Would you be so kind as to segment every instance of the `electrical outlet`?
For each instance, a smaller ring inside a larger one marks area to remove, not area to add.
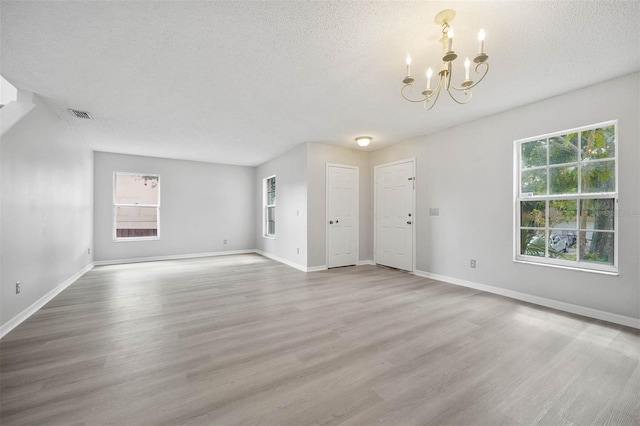
[[[300,254],[300,250],[301,249],[297,248],[297,254]]]
[[[223,244],[227,244],[227,239],[224,239],[223,242]]]
[[[476,268],[476,261],[475,259],[471,259],[470,262],[470,267],[472,268]]]
[[[19,280],[17,283],[16,281],[16,294],[19,294],[21,291],[21,284]]]
[[[88,248],[87,253],[89,256],[91,253],[91,248]]]
[[[299,216],[299,209],[296,209],[296,216]]]

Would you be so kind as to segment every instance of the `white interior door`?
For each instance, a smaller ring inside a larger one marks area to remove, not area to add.
[[[415,173],[415,160],[405,160],[398,162],[380,165],[375,167],[375,223],[376,238],[375,257],[375,263],[413,272],[414,246],[414,223],[415,219],[414,208]]]
[[[358,189],[359,169],[354,166],[348,166],[327,164],[327,213],[326,222],[327,244],[327,268],[355,265],[358,259]]]

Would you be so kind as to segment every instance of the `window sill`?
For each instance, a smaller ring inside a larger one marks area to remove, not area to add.
[[[557,268],[561,269],[572,270],[582,272],[599,274],[613,276],[618,276],[619,272],[616,270],[609,270],[591,269],[574,266],[570,266],[543,262],[537,262],[529,260],[515,258],[517,259],[512,260],[516,263],[526,264],[545,267]]]
[[[276,237],[274,236],[263,235],[263,238],[272,240],[276,240]]]
[[[114,237],[113,242],[119,243],[121,242],[150,241],[155,241],[160,240],[160,237],[133,237],[129,238],[115,238]]]

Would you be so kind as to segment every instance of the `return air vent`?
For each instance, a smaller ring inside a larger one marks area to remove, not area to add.
[[[90,120],[94,118],[87,112],[80,111],[72,109],[69,109],[69,111],[77,118],[84,119],[88,119]]]

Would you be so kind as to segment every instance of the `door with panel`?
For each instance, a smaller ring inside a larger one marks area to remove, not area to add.
[[[356,265],[358,258],[359,235],[358,230],[358,191],[359,171],[358,167],[332,164],[327,164],[327,207],[326,224],[327,246],[327,267],[331,268],[352,265]]]
[[[414,266],[414,228],[415,224],[414,203],[415,181],[415,161],[412,159],[375,166],[375,260],[377,264],[413,272]]]

